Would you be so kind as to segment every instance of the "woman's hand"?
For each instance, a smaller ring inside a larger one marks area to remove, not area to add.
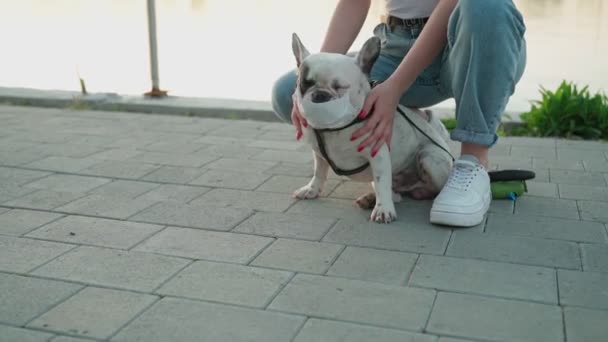
[[[361,142],[358,147],[359,152],[363,151],[367,146],[372,146],[371,152],[371,156],[375,157],[382,144],[386,143],[389,150],[392,136],[394,115],[402,93],[399,91],[399,87],[394,86],[389,79],[373,88],[367,97],[362,110],[361,118],[371,115],[364,126],[354,132],[351,138],[353,141],[366,134],[370,133],[368,137]]]

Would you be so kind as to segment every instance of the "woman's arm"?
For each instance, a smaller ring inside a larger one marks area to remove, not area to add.
[[[435,59],[447,42],[447,29],[449,18],[459,0],[441,0],[434,10],[420,35],[412,47],[393,74],[387,80],[392,86],[396,87],[396,91],[402,94],[408,89],[422,71]]]
[[[371,132],[359,145],[358,151],[361,151],[371,145],[371,153],[373,157],[385,142],[390,149],[394,113],[401,97],[425,68],[430,65],[445,45],[447,40],[447,30],[449,18],[459,0],[440,0],[418,38],[398,67],[389,78],[375,87],[367,98],[363,108],[362,118],[368,115],[373,110],[373,115],[368,119],[365,125],[352,134],[352,139],[354,140]]]
[[[335,9],[327,30],[325,38],[321,47],[321,52],[331,52],[345,54],[347,53],[360,31],[364,23],[371,5],[371,0],[340,0]]]

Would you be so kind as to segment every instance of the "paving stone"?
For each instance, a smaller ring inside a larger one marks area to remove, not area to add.
[[[292,151],[296,151],[303,146],[307,146],[304,143],[296,141],[289,141],[285,142],[277,143],[277,141],[271,140],[262,140],[265,139],[261,136],[253,142],[248,143],[248,146],[265,149],[285,150]],[[295,140],[295,133],[292,138]]]
[[[88,339],[74,337],[66,336],[58,336],[49,341],[52,342],[90,342],[91,340],[87,338]]]
[[[29,277],[19,275],[0,273],[0,322],[8,324],[22,326],[32,319],[45,312],[57,304],[75,293],[83,286],[63,282]],[[0,336],[4,336],[1,332]]]
[[[134,162],[155,164],[175,166],[200,167],[219,158],[216,156],[201,154],[182,154],[158,152],[144,152],[128,160]]]
[[[373,192],[373,188],[370,183],[366,182],[360,182],[348,181],[342,183],[331,192],[330,197],[348,199],[355,200],[359,197],[369,192]]]
[[[122,161],[105,161],[80,171],[83,174],[93,175],[116,178],[137,179],[146,175],[156,170],[161,166],[158,165],[141,163]]]
[[[0,211],[0,234],[3,234],[19,236],[27,233],[43,225],[58,219],[63,215],[52,213],[35,211],[18,209],[14,209],[12,210],[6,210],[9,212]]]
[[[591,172],[608,172],[608,163],[606,160],[600,159],[602,160],[584,160],[583,163],[584,166],[586,171]]]
[[[238,145],[213,145],[199,151],[198,153],[203,154],[211,155],[219,157],[234,158],[243,158],[247,159],[264,151],[264,149],[260,148],[245,147]]]
[[[206,341],[249,342],[288,341],[293,337],[304,322],[304,317],[279,313],[202,302],[171,298],[164,298],[128,325],[115,336],[111,341],[195,341],[204,336]]]
[[[579,214],[576,201],[572,200],[551,198],[531,197],[523,196],[517,200],[515,211],[515,215],[532,216],[544,216],[569,219],[579,219]]]
[[[77,158],[82,158],[102,151],[105,149],[99,147],[87,145],[57,144],[41,144],[29,150],[49,155],[70,157]]]
[[[556,148],[554,147],[530,146],[525,146],[513,145],[511,151],[511,155],[516,156],[519,158],[534,157],[543,159],[548,160],[553,160],[557,159]]]
[[[268,170],[278,164],[274,161],[264,161],[245,159],[221,158],[204,166],[209,169],[218,169],[223,170],[238,171],[247,170],[253,173],[260,173]]]
[[[93,190],[88,193],[93,194],[106,197],[106,196],[115,197],[134,198],[138,196],[146,193],[154,189],[159,187],[159,184],[144,182],[125,180],[115,180],[111,182]]]
[[[511,156],[490,156],[490,163],[497,166],[497,168],[504,169],[530,169],[532,166],[532,158],[528,156],[519,156],[515,157]]]
[[[233,137],[223,136],[215,136],[207,135],[195,140],[196,143],[201,143],[211,145],[228,145],[245,146],[256,140],[250,138],[242,139]]]
[[[312,167],[313,161],[313,155],[311,151],[305,152],[294,151],[280,150],[273,150],[267,149],[262,152],[251,157],[252,160],[256,160],[273,161],[294,163],[307,165],[308,167]]]
[[[553,183],[532,181],[526,181],[527,191],[525,195],[532,196],[546,197],[555,198],[559,197],[558,189],[558,185]]]
[[[104,339],[109,337],[127,322],[153,303],[158,297],[152,295],[106,289],[88,287],[78,293],[31,322],[26,326],[56,332],[73,334],[88,337]]]
[[[218,207],[211,204],[207,206],[197,205],[190,205],[174,202],[160,202],[139,213],[130,218],[131,221],[137,221],[151,223],[208,229],[228,231],[244,220],[254,213],[251,209]]]
[[[7,166],[18,166],[27,164],[44,158],[48,156],[48,154],[35,151],[21,151],[17,153],[14,151],[0,151],[0,164]]]
[[[608,202],[590,201],[580,200],[577,201],[580,211],[580,215],[583,220],[587,220],[608,223]]]
[[[452,293],[438,293],[436,301],[428,323],[427,332],[446,335],[467,337],[479,339],[513,341],[545,341],[549,342],[560,341],[564,339],[563,330],[561,309],[557,306],[501,299],[497,299]]]
[[[99,160],[96,162],[99,163],[102,161],[124,161],[129,159],[141,153],[142,152],[132,147],[130,148],[120,148],[110,149],[90,155],[91,156],[87,157],[95,160]]]
[[[208,231],[195,229],[169,227],[136,247],[135,250],[178,256],[189,258],[245,264],[247,263],[274,240],[270,238],[241,234]]]
[[[604,151],[600,150],[582,149],[574,148],[560,147],[557,152],[558,159],[563,160],[606,160],[606,155],[605,157]]]
[[[358,218],[360,222],[368,221],[372,210],[363,210],[356,206],[353,200],[349,200],[330,198],[316,198],[318,199],[304,200],[299,200],[287,210],[287,213],[292,214],[301,214],[321,217],[340,218],[347,218],[351,219]]]
[[[490,214],[486,226],[486,232],[492,234],[499,234],[534,237],[549,239],[554,239],[596,243],[608,241],[603,224],[595,222],[565,219],[537,216],[524,216],[497,214]]]
[[[577,159],[557,160],[549,160],[538,158],[532,158],[532,164],[534,168],[545,169],[552,169],[571,170],[584,171],[584,166],[582,161]],[[558,153],[560,152],[558,149]]]
[[[378,342],[437,342],[437,337],[429,335],[425,335],[391,329],[368,326],[364,326],[352,323],[340,322],[310,318],[296,337],[294,342],[340,341],[359,342],[367,342],[371,341]]]
[[[390,224],[380,224],[373,222],[362,223],[357,220],[340,220],[330,231],[322,241],[337,243],[353,246],[366,247],[418,253],[435,254],[443,254],[446,246],[450,237],[450,230],[429,225],[425,227],[408,226],[407,222],[396,221]]]
[[[60,192],[49,190],[37,190],[29,193],[25,195],[6,202],[2,203],[4,205],[16,207],[35,209],[52,210],[62,206],[85,196],[85,193],[64,192]]]
[[[534,238],[493,234],[480,234],[475,232],[455,231],[445,255],[493,261],[562,268],[580,269],[580,259],[577,243],[556,240],[549,240]]]
[[[543,302],[554,304],[558,304],[556,276],[555,270],[548,268],[518,265],[504,263],[426,255],[421,255],[419,260],[410,277],[409,285],[456,292],[495,296],[509,298]]]
[[[455,338],[447,337],[440,337],[438,342],[474,342],[474,341],[466,339]]]
[[[319,241],[336,221],[335,219],[312,216],[292,214],[273,213],[257,212],[239,225],[233,231],[257,235]]]
[[[582,185],[600,186],[605,187],[607,184],[604,178],[603,174],[599,173],[565,170],[549,169],[551,183]]]
[[[543,169],[537,168],[533,168],[528,170],[535,172],[535,176],[534,181],[541,182],[550,182],[549,171],[549,169],[547,168]]]
[[[44,177],[48,176],[52,174],[51,172],[28,170],[14,168],[0,167],[0,183],[9,184],[14,186],[21,185],[25,184]]]
[[[69,172],[76,173],[82,170],[90,167],[99,163],[100,163],[100,160],[91,158],[92,157],[84,158],[75,158],[54,156],[50,156],[45,158],[34,161],[24,165],[25,167],[38,169],[55,171],[62,172]]]
[[[207,206],[212,205],[220,207],[233,208],[243,208],[269,212],[282,212],[289,208],[296,200],[287,194],[281,194],[258,192],[240,190],[226,189],[215,189],[206,193],[200,197],[189,203],[195,206]]]
[[[36,275],[81,282],[96,285],[143,291],[150,291],[156,288],[188,263],[185,259],[178,258],[134,251],[126,251],[94,247],[81,246],[56,259],[33,272]]]
[[[489,208],[488,213],[494,213],[513,214],[514,208],[514,202],[510,200],[501,199],[499,200],[492,200]]]
[[[604,273],[588,272],[580,272],[565,270],[558,270],[558,281],[560,301],[560,305],[571,306],[581,306],[589,308],[608,309],[608,291],[606,291],[606,284],[608,284],[608,274]]]
[[[188,183],[190,184],[233,189],[252,190],[256,188],[268,179],[270,178],[270,175],[258,173],[242,171],[218,170],[209,170],[201,175]]]
[[[322,274],[326,272],[340,252],[343,250],[344,246],[336,244],[286,239],[278,239],[251,262],[251,265],[280,269],[290,270],[298,272],[315,273]]]
[[[141,241],[162,229],[162,226],[149,224],[97,218],[81,216],[67,216],[67,217],[46,225],[28,234],[27,237],[64,242],[122,249],[129,249]]]
[[[187,203],[212,189],[199,186],[192,186],[168,184],[163,184],[158,187],[136,198],[154,201],[167,201],[181,203]]]
[[[567,147],[572,149],[595,150],[606,150],[608,144],[602,141],[580,140],[573,140],[565,138],[560,138],[556,140],[556,144],[558,148]]]
[[[175,136],[170,138],[170,140],[164,141],[160,141],[149,144],[138,149],[143,151],[158,152],[174,153],[185,154],[190,154],[203,149],[210,146],[203,144],[194,143],[191,141],[185,141],[187,142],[176,140]]]
[[[185,184],[189,183],[205,172],[207,170],[196,168],[180,167],[166,166],[162,166],[154,171],[139,179],[147,181],[165,183],[170,183]]]
[[[36,189],[22,187],[11,184],[6,183],[2,183],[0,180],[0,203],[6,202],[37,191]]]
[[[292,272],[273,270],[232,264],[201,261],[196,261],[181,272],[160,288],[157,293],[164,295],[175,296],[232,304],[264,308],[279,290],[291,279]]]
[[[139,199],[132,199],[115,196],[103,196],[91,194],[60,207],[56,208],[57,211],[65,212],[75,214],[98,216],[109,218],[125,219],[151,206],[158,201]]]
[[[592,186],[581,185],[559,184],[559,192],[561,198],[570,199],[584,200],[603,201],[608,201],[608,187],[604,187]]]
[[[567,341],[572,342],[601,341],[605,340],[608,335],[608,325],[605,324],[608,322],[608,311],[600,311],[581,308],[567,307],[564,310],[564,314],[566,329]]]
[[[287,163],[280,163],[275,166],[263,172],[266,174],[281,175],[291,176],[294,177],[296,176],[299,177],[312,177],[313,173],[313,167],[303,167],[299,164]]]
[[[0,325],[0,336],[2,337],[2,341],[11,342],[11,341],[20,342],[44,342],[48,341],[54,335],[47,333],[33,330],[25,329],[2,325]]]
[[[26,184],[23,186],[40,189],[44,189],[62,192],[68,192],[83,193],[99,187],[112,181],[106,178],[92,177],[72,175],[57,174],[59,175],[52,175]]]
[[[435,292],[431,290],[388,285],[341,278],[301,274],[297,274],[292,280],[271,303],[268,309],[307,315],[321,318],[334,319],[416,331],[422,331],[425,325],[435,297]]]
[[[38,266],[66,252],[75,246],[59,243],[33,240],[31,239],[19,238],[8,236],[0,236],[0,270],[4,271],[24,273],[28,272]]]
[[[358,279],[373,282],[379,282],[391,285],[399,285],[403,284],[415,265],[418,255],[414,254],[366,248],[348,246],[342,253],[328,271],[327,275]]]
[[[309,183],[311,177],[295,177],[279,175],[274,175],[255,190],[257,191],[268,192],[287,193],[291,195],[296,190]],[[341,181],[334,179],[328,179],[320,196],[325,197],[335,189]]]
[[[608,244],[581,244],[583,265],[583,271],[604,272],[608,273]]]
[[[500,137],[500,141],[503,143],[510,144],[514,146],[529,146],[550,147],[555,147],[557,139],[551,138],[526,137],[525,137]]]

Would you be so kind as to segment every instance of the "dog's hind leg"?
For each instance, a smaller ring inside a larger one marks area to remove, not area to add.
[[[416,199],[432,199],[440,192],[447,180],[452,167],[452,157],[440,148],[432,144],[428,144],[419,151],[417,157],[417,162],[418,172],[422,183],[421,186],[411,191],[411,195]]]
[[[302,199],[313,199],[318,197],[321,193],[326,182],[328,174],[329,169],[329,165],[326,160],[319,155],[313,151],[314,167],[314,171],[313,176],[309,183],[295,191],[293,195],[295,198]]]

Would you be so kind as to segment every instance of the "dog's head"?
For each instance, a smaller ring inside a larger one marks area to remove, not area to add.
[[[295,32],[292,37],[292,48],[295,56],[298,72],[297,86],[295,92],[295,97],[301,113],[314,128],[335,128],[345,125],[354,120],[359,113],[370,90],[369,75],[372,68],[380,53],[380,40],[376,37],[369,38],[363,45],[360,51],[354,57],[335,53],[322,53],[310,54]]]

